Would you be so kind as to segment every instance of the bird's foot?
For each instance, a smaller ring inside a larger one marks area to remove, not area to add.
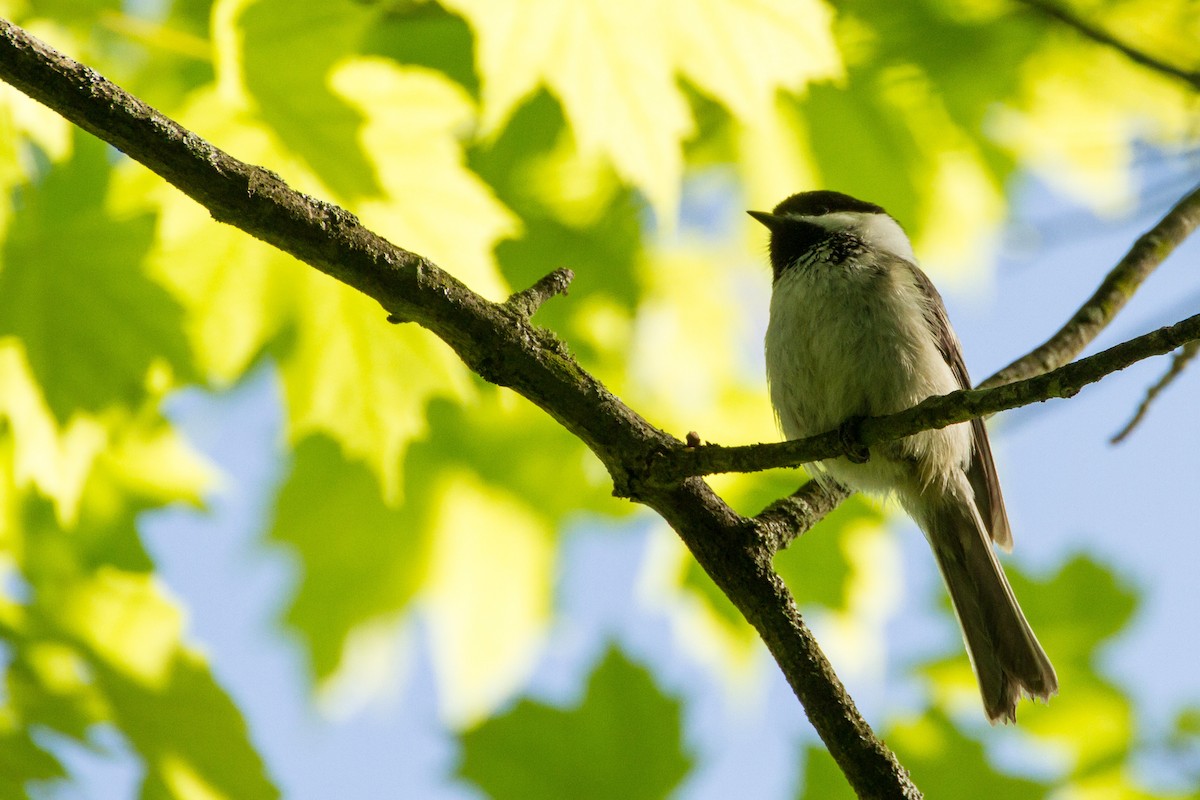
[[[864,417],[858,415],[847,418],[839,427],[838,433],[844,456],[851,462],[857,464],[866,463],[870,457],[869,448],[861,442],[861,424]]]

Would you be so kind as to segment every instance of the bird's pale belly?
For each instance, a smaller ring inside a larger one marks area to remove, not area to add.
[[[926,398],[959,388],[942,354],[936,348],[916,301],[903,286],[880,287],[864,281],[856,288],[850,280],[835,288],[799,275],[783,277],[774,291],[766,340],[766,360],[771,399],[786,438],[793,439],[818,434],[841,426],[847,419],[892,413],[908,408]],[[876,446],[866,464],[854,464],[843,458],[828,460],[814,466],[853,488],[879,493],[915,482],[925,487],[950,479],[931,466],[966,464],[970,450],[968,426],[960,425],[938,431],[925,432],[890,445]]]

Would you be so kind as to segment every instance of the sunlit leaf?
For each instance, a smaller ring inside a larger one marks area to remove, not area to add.
[[[501,270],[511,286],[526,287],[555,269],[566,267],[574,272],[569,302],[551,301],[538,311],[537,321],[567,339],[577,359],[618,391],[626,378],[629,322],[643,287],[638,272],[639,248],[643,241],[644,211],[634,192],[621,186],[603,159],[580,154],[567,132],[560,108],[543,90],[518,109],[498,137],[471,150],[471,165],[494,189],[500,198],[522,218],[522,230],[515,238],[501,242],[495,251]]]
[[[1034,579],[1015,569],[1007,569],[1012,586],[1028,618],[1034,622],[1039,638],[1057,665],[1073,665],[1083,669],[1094,665],[1098,647],[1128,624],[1137,606],[1137,595],[1129,584],[1110,568],[1085,555],[1077,555],[1066,562],[1055,574],[1044,579]]]
[[[1047,28],[1033,15],[1019,13],[1006,3],[974,3],[925,0],[900,5],[882,0],[849,0],[838,5],[843,14],[840,37],[853,68],[862,70],[858,77],[881,77],[887,73],[915,67],[931,83],[955,124],[966,130],[982,130],[988,114],[994,112],[996,98],[1011,96],[1021,86],[1021,71],[1003,68],[980,70],[980,62],[999,65],[1020,63],[1042,44]],[[937,47],[926,46],[929,41],[937,41]]]
[[[848,539],[853,529],[860,526],[878,528],[883,522],[883,514],[860,495],[854,495],[774,558],[775,566],[801,605],[812,603],[832,609],[847,608],[851,588],[849,581],[853,572],[863,566],[856,566],[857,557],[854,551],[854,542]],[[881,595],[885,594],[884,585],[877,585],[876,589]]]
[[[447,347],[424,330],[390,325],[376,303],[324,276],[315,274],[296,276],[305,315],[299,323],[294,341],[280,364],[289,411],[289,429],[293,441],[314,433],[329,434],[339,441],[350,457],[368,462],[379,477],[387,498],[398,499],[401,460],[405,446],[425,429],[424,406],[431,396],[438,394],[464,398],[469,390],[464,369]]]
[[[159,211],[159,225],[149,268],[189,311],[184,326],[204,374],[224,386],[237,380],[279,332],[295,303],[293,283],[304,267],[279,251],[231,227],[215,224],[207,210],[169,187],[156,183],[140,189],[154,201]],[[245,113],[231,110],[220,95],[208,89],[195,93],[181,115],[185,123],[242,159],[276,164],[285,157],[267,132]]]
[[[656,4],[637,1],[560,3],[549,0],[525,0],[519,3],[498,4],[476,0],[456,0],[448,4],[470,20],[477,39],[477,59],[483,79],[483,122],[487,131],[499,130],[514,108],[543,83],[559,98],[582,150],[604,152],[623,176],[643,189],[666,219],[673,219],[683,165],[679,142],[692,128],[686,104],[676,87],[670,57],[660,43],[664,31]]]
[[[503,293],[490,252],[496,240],[514,229],[514,220],[465,167],[454,133],[474,114],[470,100],[460,88],[429,72],[400,68],[381,59],[348,59],[347,50],[366,30],[374,12],[349,3],[333,8],[321,2],[278,10],[272,0],[230,2],[218,7],[219,92],[198,94],[191,111],[203,129],[241,157],[270,165],[303,189],[347,205],[369,225],[403,245],[440,260],[474,288],[494,296]],[[186,201],[164,195],[164,248],[155,261],[188,305],[206,364],[226,381],[238,377],[264,347],[275,343],[281,363],[293,440],[318,431],[336,437],[350,456],[371,463],[389,499],[398,499],[403,448],[424,429],[423,408],[432,395],[466,397],[465,373],[452,352],[423,332],[387,326],[377,305],[319,275],[289,264],[239,233],[216,230],[191,208],[170,208]],[[262,53],[297,51],[307,53],[303,75],[280,69]],[[308,93],[310,82],[327,88]]]
[[[827,750],[815,747],[810,747],[805,750],[804,759],[804,771],[801,777],[796,796],[797,800],[856,800],[856,795],[839,767]]]
[[[81,415],[75,415],[65,429],[60,428],[30,372],[21,343],[13,338],[0,342],[0,417],[12,432],[12,478],[16,487],[34,486],[44,496],[53,499],[60,522],[69,524],[75,521],[84,487],[93,465],[107,443],[107,434],[97,420]]]
[[[628,505],[615,502],[611,496],[611,483],[587,448],[533,406],[503,389],[482,391],[477,401],[465,406],[442,400],[433,401],[427,409],[429,430],[424,440],[411,448],[406,468],[429,476],[442,469],[471,469],[490,485],[524,499],[530,507],[555,526],[577,514],[600,510],[613,515],[630,510]],[[555,458],[546,458],[547,452],[556,454]]]
[[[1073,800],[1194,800],[1196,792],[1176,792],[1147,789],[1139,784],[1138,778],[1129,768],[1122,766],[1111,766],[1094,772],[1079,780],[1072,782],[1068,796]]]
[[[782,87],[799,93],[810,81],[841,77],[841,56],[831,34],[832,9],[818,0],[755,0],[751,3],[741,0],[665,0],[662,13],[670,31],[670,47],[683,75],[749,125],[772,113],[776,92]]]
[[[147,764],[141,796],[149,798],[230,797],[254,799],[280,796],[267,774],[263,762],[249,743],[248,733],[237,707],[215,682],[203,659],[181,650],[170,664],[165,685],[155,691],[101,665],[96,668],[97,681],[110,701],[115,721]]]
[[[72,582],[55,599],[55,616],[64,630],[82,643],[99,659],[126,678],[154,690],[161,689],[168,681],[171,667],[182,631],[180,610],[163,599],[152,578],[145,575],[130,575],[105,566],[87,579]]]
[[[1056,668],[1061,690],[1047,705],[1024,702],[1018,709],[1022,730],[1056,742],[1072,755],[1076,771],[1082,772],[1127,753],[1132,743],[1133,708],[1128,697],[1097,671],[1097,648],[1126,625],[1135,607],[1135,596],[1112,572],[1086,556],[1077,556],[1066,563],[1055,575],[1039,580],[1031,579],[1010,565],[1005,568],[1017,598]],[[978,704],[978,690],[965,655],[957,653],[924,668],[934,678],[940,698],[949,705],[973,710]],[[1078,736],[1080,729],[1089,731],[1086,737]]]
[[[44,602],[58,607],[67,601],[64,592],[80,597],[81,585],[94,570],[113,568],[130,573],[148,573],[153,567],[134,526],[135,514],[145,508],[133,498],[113,493],[111,484],[96,470],[90,475],[81,497],[78,518],[69,529],[63,526],[56,510],[35,492],[27,492],[20,499],[18,516],[14,521],[13,534],[16,544],[11,554],[17,561],[23,577]]]
[[[887,731],[886,738],[923,792],[930,797],[954,797],[969,796],[985,787],[987,796],[999,800],[1047,797],[1051,787],[1033,780],[1007,775],[999,771],[990,763],[981,744],[967,737],[946,718],[938,713],[931,713],[917,721],[896,724]],[[953,769],[946,769],[946,765],[953,765]]]
[[[552,528],[531,508],[513,496],[481,483],[476,476],[464,470],[448,472],[435,488],[434,513],[429,529],[434,544],[429,579],[423,598],[430,631],[432,655],[438,672],[441,706],[445,717],[454,725],[471,724],[489,713],[526,679],[533,666],[550,619],[555,547]]]
[[[465,169],[458,139],[474,121],[474,103],[462,88],[430,70],[400,67],[380,57],[350,57],[379,14],[372,8],[344,0],[332,3],[315,0],[222,0],[218,10],[219,81],[227,101],[247,104],[274,139],[273,166],[290,179],[287,162],[298,160],[297,175],[318,184],[300,187],[350,208],[370,227],[396,243],[437,261],[478,292],[492,297],[503,291],[490,252],[496,241],[517,231],[516,220],[493,198],[487,186]],[[279,70],[280,61],[293,64],[296,69]],[[294,52],[306,53],[300,64],[292,56]]]
[[[382,193],[373,165],[359,138],[367,117],[332,90],[328,80],[336,62],[352,53],[375,14],[367,6],[336,0],[329,2],[270,0],[220,0],[213,14],[217,20],[218,78],[227,97],[241,92],[284,151],[301,160],[339,198],[354,199]],[[280,70],[281,62],[290,66]]]
[[[641,601],[649,611],[666,619],[672,632],[673,645],[726,680],[730,686],[744,686],[757,675],[762,645],[756,633],[733,603],[716,585],[674,533],[664,526],[653,531],[639,580]]]
[[[424,430],[423,408],[431,396],[467,397],[465,371],[454,355],[424,331],[387,325],[378,305],[325,277],[305,269],[241,233],[214,226],[184,198],[164,194],[163,250],[155,257],[158,268],[188,305],[199,349],[209,369],[226,381],[238,377],[265,346],[276,343],[290,412],[289,427],[293,439],[319,431],[336,437],[352,457],[370,462],[390,499],[398,499],[403,448]],[[474,280],[477,290],[498,286],[489,248],[509,223],[507,215],[462,166],[456,145],[445,136],[470,109],[449,84],[426,75],[401,75],[393,69],[363,62],[342,67],[334,84],[355,74],[364,79],[348,89],[358,103],[370,86],[393,94],[373,105],[378,111],[363,119],[360,134],[375,143],[371,150],[382,186],[397,189],[385,196],[358,198],[357,211],[381,231],[399,234],[396,240],[430,255],[444,254],[456,275]],[[218,141],[238,142],[238,155],[275,164],[282,160],[295,165],[292,177],[321,195],[321,178],[294,161],[258,120],[223,106],[219,95],[199,95],[192,112],[212,126]],[[454,215],[467,214],[473,222],[465,231]]]
[[[94,684],[92,671],[86,659],[74,648],[65,644],[25,636],[25,632],[6,620],[2,633],[4,643],[11,653],[11,660],[6,669],[5,686],[14,727],[28,731],[34,726],[43,726],[80,741],[85,740],[90,726],[109,718],[106,702]],[[14,605],[6,609],[5,617],[25,618],[24,610]]]
[[[0,231],[6,231],[14,208],[15,188],[29,182],[37,162],[32,153],[43,156],[50,162],[63,161],[70,155],[73,137],[71,125],[59,115],[10,86],[0,82],[0,186],[4,187],[0,199]]]
[[[1134,171],[1139,143],[1147,139],[1169,145],[1189,142],[1194,136],[1194,121],[1183,98],[1192,96],[1183,84],[1129,63],[1121,54],[1074,38],[1037,52],[1025,62],[1026,76],[1018,104],[998,118],[994,127],[997,139],[1018,153],[1043,179],[1078,202],[1110,215],[1129,206],[1135,190]],[[1090,76],[1105,74],[1104,92],[1097,92]],[[1189,12],[1192,37],[1197,36],[1195,8]]]
[[[484,126],[495,132],[506,122],[514,108],[543,84],[560,100],[581,150],[602,152],[625,179],[644,191],[664,221],[674,220],[683,168],[680,141],[693,130],[689,110],[676,82],[682,73],[738,111],[769,105],[777,88],[800,88],[806,80],[836,73],[839,63],[829,35],[829,13],[820,3],[761,2],[750,4],[718,0],[683,5],[664,0],[560,3],[553,0],[523,0],[519,3],[494,4],[480,0],[455,0],[448,4],[470,20],[478,41],[477,59],[483,79]]]
[[[445,75],[464,87],[474,96],[478,96],[479,80],[475,72],[470,29],[463,19],[445,10],[436,3],[418,0],[405,9],[395,5],[389,8],[390,13],[374,19],[366,34],[365,51],[390,57],[401,63],[427,67]]]
[[[1061,687],[1071,687],[1052,700],[1054,713],[1046,709],[1031,708],[1024,725],[1030,732],[1056,740],[1075,752],[1080,770],[1127,751],[1132,742],[1133,709],[1129,698],[1098,671],[1098,648],[1128,624],[1137,605],[1137,594],[1111,570],[1086,556],[1077,556],[1063,565],[1056,575],[1044,580],[1033,580],[1014,570],[1008,571],[1013,588],[1059,674]],[[1078,737],[1078,730],[1089,730],[1088,737]]]
[[[740,379],[745,352],[742,345],[743,328],[749,324],[746,306],[729,301],[743,291],[743,277],[728,267],[737,257],[732,250],[723,252],[712,242],[693,241],[656,251],[644,272],[646,284],[629,345],[628,370],[634,386],[626,393],[651,421],[682,437],[693,429],[706,441],[737,443],[776,440],[779,434],[760,379],[748,387]]]
[[[246,727],[236,707],[214,681],[206,665],[179,641],[180,611],[162,593],[152,577],[104,567],[89,576],[76,576],[65,562],[36,585],[35,604],[25,609],[6,607],[0,633],[13,654],[7,682],[14,714],[22,727],[43,726],[83,741],[94,723],[109,722],[119,730],[145,765],[143,796],[181,798],[197,796],[271,798],[278,796],[249,742]]]
[[[143,413],[127,420],[113,421],[108,448],[98,460],[99,472],[92,476],[97,485],[87,487],[96,495],[87,499],[97,503],[104,502],[109,509],[123,506],[138,510],[150,506],[157,506],[181,502],[201,507],[206,493],[219,481],[214,467],[198,455],[169,423],[156,414]],[[92,508],[94,515],[104,516],[102,509]],[[110,497],[98,497],[101,492],[107,493]]]

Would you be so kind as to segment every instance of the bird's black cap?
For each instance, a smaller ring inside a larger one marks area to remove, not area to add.
[[[830,231],[800,217],[816,217],[839,212],[851,212],[867,214],[886,214],[882,207],[835,191],[819,190],[794,194],[776,205],[772,213],[751,210],[747,213],[771,231],[770,256],[774,274],[776,280],[808,249],[831,235]]]
[[[772,210],[775,215],[819,216],[839,212],[854,212],[872,214],[882,214],[886,213],[882,207],[853,197],[840,192],[824,190],[795,193],[781,202]]]

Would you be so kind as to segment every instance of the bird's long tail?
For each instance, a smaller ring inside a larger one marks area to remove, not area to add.
[[[972,503],[949,492],[924,508],[923,519],[917,518],[929,540],[953,603],[980,688],[989,722],[1015,721],[1016,704],[1022,693],[1045,700],[1057,692],[1058,684],[1054,669],[1021,611]]]

